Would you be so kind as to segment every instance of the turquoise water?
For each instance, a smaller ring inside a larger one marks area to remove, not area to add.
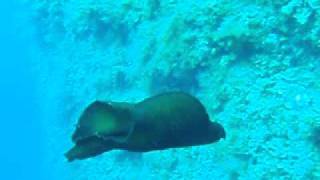
[[[0,11],[1,26],[0,31],[0,95],[1,99],[0,154],[0,179],[60,179],[64,180],[141,179],[264,179],[320,179],[320,45],[320,0],[251,1],[247,0],[204,0],[200,2],[191,0],[114,0],[28,0],[3,2]],[[155,94],[177,90],[185,91],[197,97],[205,106],[211,119],[223,125],[227,133],[227,138],[217,143],[193,147],[143,153],[134,153],[115,150],[93,158],[68,163],[63,155],[72,145],[71,136],[82,110],[94,100],[136,102]]]

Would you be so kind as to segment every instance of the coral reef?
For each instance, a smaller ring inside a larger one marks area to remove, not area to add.
[[[320,161],[318,129],[320,122],[320,85],[319,80],[320,60],[320,25],[319,0],[284,0],[280,1],[264,0],[216,0],[212,1],[152,0],[121,0],[117,1],[71,0],[62,1],[30,0],[34,3],[33,18],[37,29],[39,41],[45,53],[58,60],[51,63],[59,63],[59,69],[63,71],[59,91],[50,91],[57,94],[57,111],[61,114],[59,124],[47,122],[49,127],[48,161],[55,166],[58,175],[72,179],[171,179],[320,179]],[[220,144],[143,154],[140,158],[134,160],[117,158],[120,152],[115,151],[88,161],[84,163],[64,164],[62,157],[55,157],[67,146],[72,127],[81,111],[88,103],[97,98],[106,100],[125,101],[138,101],[149,95],[171,90],[181,90],[190,92],[199,97],[206,106],[211,117],[227,127],[228,138]],[[46,66],[51,73],[49,79],[54,79],[56,70]],[[55,147],[56,142],[64,147],[49,148]],[[50,90],[50,85],[42,91]]]

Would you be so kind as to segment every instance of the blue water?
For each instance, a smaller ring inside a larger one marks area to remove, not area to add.
[[[21,1],[1,2],[0,12],[0,179],[61,180],[148,179],[192,179],[196,180],[207,179],[320,179],[320,55],[320,3],[316,0],[253,1],[245,0],[186,1],[178,0],[121,0],[117,1],[101,0],[97,1],[91,0],[35,0]],[[63,154],[72,146],[71,136],[80,115],[84,108],[94,100],[136,102],[160,92],[181,90],[194,95],[204,104],[211,119],[222,124],[226,128],[227,138],[217,143],[201,146],[144,153],[133,153],[116,150],[89,159],[68,163]]]
[[[36,101],[38,97],[35,90],[36,88],[35,75],[31,73],[31,66],[30,61],[32,57],[31,49],[34,44],[33,39],[28,32],[32,25],[27,23],[26,19],[17,19],[16,15],[22,14],[26,14],[26,8],[14,2],[2,3],[0,10],[1,13],[0,18],[1,25],[0,36],[1,42],[0,47],[1,51],[0,56],[1,60],[0,71],[0,97],[1,101],[0,108],[1,119],[0,142],[1,140],[0,157],[1,161],[0,166],[1,170],[0,179],[40,179],[43,173],[42,168],[42,136],[41,121],[37,113],[38,109]],[[18,25],[23,25],[22,29],[16,29]]]

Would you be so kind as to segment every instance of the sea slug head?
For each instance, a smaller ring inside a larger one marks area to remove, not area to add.
[[[215,142],[221,139],[221,138],[225,139],[226,138],[226,134],[225,130],[221,124],[214,122],[210,122],[209,130],[208,134],[208,138],[210,140],[208,141]]]

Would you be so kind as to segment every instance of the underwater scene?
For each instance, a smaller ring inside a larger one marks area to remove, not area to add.
[[[0,26],[0,91],[1,103],[0,152],[1,164],[0,179],[17,180],[130,180],[148,179],[153,180],[299,180],[320,180],[320,0],[103,0],[15,0],[0,3]]]

